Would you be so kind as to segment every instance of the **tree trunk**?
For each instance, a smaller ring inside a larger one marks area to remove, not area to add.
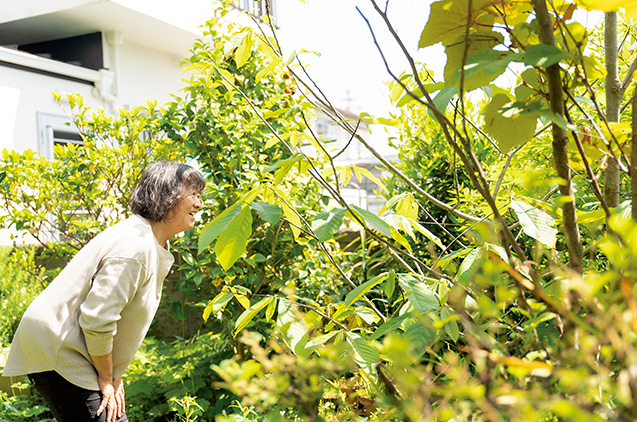
[[[637,95],[633,95],[632,112],[632,119],[633,133],[630,151],[630,186],[632,197],[632,212],[633,220],[637,220],[637,146]]]
[[[567,152],[568,137],[566,130],[553,122],[552,127],[553,143],[553,155],[557,174],[562,180],[559,188],[562,196],[570,198],[562,204],[563,222],[563,229],[569,253],[569,267],[581,273],[583,269],[583,254],[579,229],[577,219],[570,169]],[[557,116],[564,116],[564,104],[559,64],[554,64],[546,68],[549,91],[549,99],[552,112]],[[555,47],[555,41],[552,23],[545,0],[533,0],[533,4],[536,14],[541,42]]]
[[[608,122],[619,122],[622,91],[618,75],[618,54],[617,31],[617,12],[605,12],[605,60],[606,74],[605,85],[606,107],[606,118]],[[608,206],[613,208],[619,206],[620,190],[620,170],[618,164],[615,159],[611,157],[608,162],[605,172],[604,197]]]

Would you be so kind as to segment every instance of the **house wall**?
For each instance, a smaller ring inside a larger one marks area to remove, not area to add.
[[[53,99],[51,92],[55,91],[60,93],[67,92],[81,93],[84,97],[86,103],[93,106],[106,105],[92,94],[93,86],[62,79],[56,77],[0,66],[0,149],[23,151],[27,149],[38,150],[38,112],[47,113],[55,115],[64,115],[64,111]]]
[[[39,136],[38,113],[64,116],[68,110],[59,106],[52,98],[52,91],[60,93],[81,93],[85,103],[93,108],[100,106],[113,113],[113,106],[107,97],[115,93],[115,106],[144,105],[146,99],[157,99],[160,105],[171,100],[171,94],[177,94],[184,83],[180,80],[186,76],[180,73],[179,58],[169,53],[162,52],[128,41],[124,40],[115,53],[110,45],[107,45],[105,65],[113,70],[94,71],[38,57],[28,57],[23,53],[5,49],[0,50],[0,60],[14,56],[25,60],[39,71],[48,70],[53,66],[58,72],[73,76],[79,72],[84,77],[94,80],[94,85],[68,80],[52,75],[45,75],[30,71],[4,66],[0,63],[0,148],[21,151],[28,149],[41,152],[38,143]]]
[[[180,80],[187,76],[181,73],[179,63],[184,57],[179,57],[143,46],[125,39],[119,50],[120,65],[118,69],[120,104],[125,105],[143,105],[146,99],[156,99],[160,105],[172,100],[171,94],[177,94],[179,89],[186,85]]]

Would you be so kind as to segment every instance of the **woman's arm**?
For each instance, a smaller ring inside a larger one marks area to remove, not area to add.
[[[113,381],[113,368],[112,353],[101,356],[90,355],[94,366],[98,373],[98,383],[103,396],[102,401],[96,415],[100,415],[107,408],[107,417],[106,422],[112,422],[123,414],[125,409],[123,384],[121,378]]]

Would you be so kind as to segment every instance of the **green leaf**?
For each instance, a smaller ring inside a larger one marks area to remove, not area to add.
[[[372,228],[378,231],[390,239],[392,237],[391,232],[391,228],[388,224],[375,214],[369,211],[355,205],[351,205],[351,207],[358,215],[362,219]]]
[[[437,337],[437,332],[433,328],[416,321],[406,329],[404,334],[404,338],[409,340],[413,349],[413,351],[418,357],[423,355],[429,347],[433,345]]]
[[[232,222],[218,237],[215,247],[215,252],[218,260],[222,267],[227,270],[242,256],[246,249],[247,242],[252,232],[252,216],[250,207],[243,203],[239,212]]]
[[[525,52],[524,59],[524,64],[531,66],[542,67],[546,68],[565,59],[569,59],[573,57],[570,53],[561,50],[554,46],[546,44],[536,44],[528,47]]]
[[[251,56],[252,52],[253,42],[252,33],[249,31],[243,39],[241,45],[237,49],[235,53],[235,58],[237,69],[241,68],[247,61]]]
[[[204,227],[199,237],[198,246],[198,252],[200,253],[220,234],[228,227],[239,213],[241,209],[241,202],[236,202],[224,211]]]
[[[346,307],[350,306],[361,297],[371,289],[377,285],[381,283],[388,277],[388,273],[386,273],[379,275],[368,281],[358,286],[354,289],[346,296],[344,304]]]
[[[235,322],[235,329],[234,336],[236,337],[239,331],[241,331],[260,311],[271,303],[275,298],[273,297],[268,297],[263,299],[251,306],[243,312]]]
[[[555,124],[561,128],[567,130],[578,130],[577,126],[574,125],[568,122],[562,115],[554,113],[552,110],[546,109],[539,110],[539,115],[543,118]]]
[[[465,80],[477,76],[487,77],[492,81],[494,80],[506,70],[510,62],[515,60],[519,60],[523,57],[523,53],[507,53],[489,48],[475,52],[468,57],[463,67],[458,67],[453,73],[452,83],[456,84],[460,81],[462,75],[461,71],[464,70],[464,76]]]
[[[458,87],[454,86],[446,86],[437,93],[433,100],[434,105],[440,112],[444,114],[447,107],[452,98],[456,95],[459,91]],[[427,110],[430,117],[434,118],[434,114],[431,110]]]
[[[275,60],[266,67],[260,70],[255,77],[255,79],[257,82],[264,76],[269,73],[273,70],[282,62],[282,58],[278,56]]]
[[[307,343],[306,348],[311,348],[314,350],[324,344],[340,332],[341,331],[332,331],[332,332],[318,336],[314,338],[310,341]]]
[[[396,275],[394,270],[393,269],[389,271],[387,282],[385,285],[384,291],[386,296],[388,300],[392,297],[395,289],[395,283]]]
[[[234,293],[225,292],[221,292],[212,300],[208,304],[204,310],[203,317],[204,321],[208,320],[211,314],[215,314],[222,310],[229,301],[234,297]]]
[[[250,205],[258,214],[260,218],[269,223],[273,226],[277,225],[280,219],[281,215],[281,208],[275,204],[271,204],[263,202],[252,202]]]
[[[353,357],[356,363],[362,368],[369,371],[373,370],[373,365],[379,362],[380,358],[380,354],[378,350],[366,341],[360,335],[350,332],[346,334],[347,343],[352,347]]]
[[[484,0],[477,0],[472,2],[468,2],[461,0],[443,0],[431,3],[429,17],[427,23],[421,34],[418,46],[420,48],[426,47],[441,42],[445,45],[456,43],[463,38],[466,32],[466,18],[469,13],[468,5],[472,5],[471,16],[473,26],[482,26],[486,27],[490,26],[494,19],[483,6],[488,2]]]
[[[396,204],[396,213],[410,219],[417,220],[419,212],[418,204],[411,193],[398,200]]]
[[[441,308],[440,316],[445,324],[444,327],[445,331],[450,338],[453,342],[457,342],[459,338],[459,328],[456,319],[457,317],[446,307]]]
[[[399,284],[405,293],[409,301],[415,309],[421,312],[428,312],[437,309],[439,306],[439,302],[434,292],[424,283],[419,281],[409,274],[399,274],[398,276]]]
[[[312,229],[317,237],[319,242],[324,242],[332,238],[342,225],[342,221],[346,211],[344,208],[335,208],[327,212],[318,214],[312,221],[311,224]]]
[[[270,321],[273,315],[274,315],[274,310],[275,312],[277,302],[276,297],[273,297],[274,300],[270,301],[268,306],[266,310],[266,321]]]
[[[512,112],[510,106],[514,102],[505,94],[496,94],[486,107],[483,129],[492,137],[497,141],[501,151],[505,153],[514,147],[530,140],[535,133],[537,123],[538,113],[527,113],[522,110],[516,114]]]
[[[386,202],[378,213],[382,215],[385,210],[391,209],[401,200],[411,194],[409,192],[405,192],[394,196],[387,201]]]
[[[550,248],[555,248],[557,232],[555,220],[545,212],[539,209],[522,202],[513,200],[511,203],[511,207],[516,214],[521,225],[524,233]]]
[[[442,249],[444,249],[444,247],[440,239],[423,226],[417,221],[412,219],[407,219],[410,224],[417,230],[426,237],[433,242]]]
[[[243,41],[243,39],[247,36],[247,32],[244,31],[235,35],[226,42],[224,46],[224,55],[225,57],[229,56],[233,49],[241,45]]]
[[[295,354],[302,357],[307,357],[313,351],[305,349],[309,339],[308,329],[302,321],[298,321],[295,316],[290,301],[286,298],[279,298],[278,303],[278,311],[277,326],[284,335],[284,340],[286,343]]]
[[[395,317],[389,320],[376,329],[370,338],[372,340],[378,340],[387,333],[395,331],[399,329],[403,321],[413,315],[406,313]]]
[[[457,272],[456,277],[459,282],[463,285],[468,285],[471,280],[481,267],[482,265],[483,252],[481,248],[475,248],[469,252],[461,264]]]

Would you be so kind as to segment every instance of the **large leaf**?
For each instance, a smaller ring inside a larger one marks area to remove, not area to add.
[[[369,211],[355,205],[351,205],[351,207],[358,215],[362,219],[372,228],[378,231],[387,237],[392,238],[391,227],[387,223],[375,214]]]
[[[516,214],[525,234],[535,239],[544,245],[550,248],[555,248],[557,230],[555,220],[545,212],[539,209],[522,202],[513,200],[511,203],[511,207]]]
[[[415,309],[421,312],[428,312],[437,309],[439,306],[439,302],[434,292],[424,283],[419,281],[409,274],[399,274],[398,277],[399,284],[405,293],[409,301]]]
[[[215,252],[218,260],[222,267],[227,270],[242,256],[246,249],[247,242],[252,232],[252,219],[251,208],[246,204],[242,204],[239,212],[232,222],[218,237],[215,247]]]
[[[356,333],[348,332],[346,336],[348,344],[351,346],[354,360],[360,367],[369,372],[373,371],[373,365],[379,362],[380,358],[380,354],[378,350]]]
[[[464,78],[466,79],[481,75],[492,80],[494,80],[506,70],[510,62],[516,60],[521,60],[523,53],[508,53],[489,48],[476,52],[467,58],[464,67],[457,68],[452,78],[452,83],[459,83],[464,69]]]
[[[443,307],[440,312],[440,316],[444,323],[444,327],[445,331],[450,338],[453,342],[457,342],[459,338],[459,329],[458,325],[456,321],[457,317],[446,307]]]
[[[512,102],[506,94],[496,94],[486,108],[484,130],[497,141],[501,150],[506,153],[512,148],[531,139],[536,131],[538,114],[521,112],[516,114],[512,112],[509,106]]]
[[[440,239],[435,235],[423,226],[417,221],[412,219],[407,219],[408,223],[414,228],[442,249],[444,249],[444,247]]]
[[[248,308],[238,318],[235,323],[235,329],[234,336],[236,337],[239,331],[246,327],[249,322],[253,320],[256,315],[273,301],[277,301],[275,297],[266,297],[261,300]]]
[[[420,322],[415,322],[406,329],[404,334],[404,338],[409,340],[411,344],[412,350],[416,355],[416,357],[422,356],[426,351],[430,347],[433,345],[437,337],[437,330]]]
[[[504,42],[504,37],[499,33],[488,28],[484,28],[475,32],[475,37],[466,50],[464,40],[460,39],[456,42],[446,46],[445,51],[447,57],[447,61],[444,71],[444,78],[448,85],[460,86],[460,78],[457,78],[457,82],[451,82],[456,79],[455,76],[466,64],[467,58],[476,53],[483,50],[490,49]],[[465,92],[480,88],[489,84],[498,76],[493,73],[486,73],[478,68],[469,78],[466,74],[463,83],[463,88]]]
[[[606,12],[617,11],[622,8],[626,10],[627,16],[631,18],[637,18],[637,2],[633,1],[619,0],[576,0],[576,3],[583,6],[588,9],[592,9],[599,10]]]
[[[300,217],[292,207],[292,200],[288,197],[286,193],[281,190],[277,188],[271,187],[278,197],[278,202],[282,210],[285,217],[290,224],[290,228],[292,232],[295,239],[298,239],[301,233],[300,226],[301,228],[302,224]]]
[[[445,45],[449,45],[455,43],[465,36],[467,29],[466,18],[469,13],[468,5],[472,6],[471,14],[474,25],[479,25],[485,27],[489,26],[494,22],[494,17],[490,15],[484,6],[489,4],[490,0],[478,0],[470,2],[463,0],[444,0],[431,3],[429,18],[425,27],[422,32],[418,45],[421,48],[441,42]]]
[[[240,212],[242,203],[238,201],[225,210],[218,216],[206,225],[199,236],[198,247],[199,254],[220,234],[231,224],[234,219]]]
[[[318,214],[311,223],[312,230],[317,237],[319,242],[324,242],[332,238],[342,225],[342,221],[346,210],[343,208],[335,208],[327,212]]]
[[[271,204],[264,202],[253,202],[249,205],[259,214],[260,218],[274,226],[279,222],[281,215],[281,208],[275,204]]]
[[[278,303],[278,311],[277,326],[284,335],[284,340],[295,354],[301,357],[307,357],[312,351],[312,349],[307,349],[306,347],[309,337],[308,328],[302,321],[298,321],[292,310],[291,302],[285,298],[279,298]]]
[[[525,52],[524,58],[524,62],[526,65],[540,67],[548,67],[565,59],[572,58],[572,54],[561,50],[554,46],[546,44],[537,44],[528,47]]]
[[[371,289],[377,285],[381,283],[388,277],[388,273],[384,273],[375,277],[368,281],[358,286],[354,289],[346,296],[345,301],[345,306],[349,306],[352,304],[365,294]]]

